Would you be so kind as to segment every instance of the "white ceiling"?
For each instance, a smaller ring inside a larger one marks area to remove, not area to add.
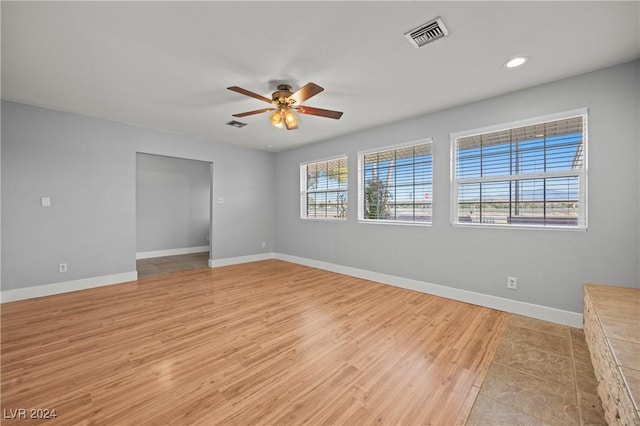
[[[2,2],[2,95],[4,99],[190,135],[210,140],[275,151],[324,140],[404,118],[412,117],[640,58],[640,2],[481,2],[360,2],[297,1],[286,2]],[[301,115],[299,130],[287,131],[270,126],[267,113],[239,119],[249,125],[241,129],[225,125],[235,113],[267,107],[263,102],[226,90],[234,84],[268,97],[278,83],[288,82],[296,89],[311,80],[326,90],[303,104],[345,112],[340,120]],[[451,36],[415,50],[404,37],[405,32],[440,15]],[[531,58],[523,67],[507,70],[502,63],[518,54]]]

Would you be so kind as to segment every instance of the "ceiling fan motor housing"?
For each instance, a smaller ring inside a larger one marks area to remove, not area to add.
[[[277,87],[277,91],[273,92],[272,97],[273,103],[277,105],[279,104],[292,103],[296,101],[292,100],[287,99],[293,95],[292,89],[291,85],[283,84]]]

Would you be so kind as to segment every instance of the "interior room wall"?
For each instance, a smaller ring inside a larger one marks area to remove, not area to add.
[[[131,272],[136,270],[136,152],[200,160],[213,163],[213,197],[224,197],[224,204],[213,203],[212,260],[272,252],[274,237],[274,154],[190,137],[16,103],[2,101],[2,291]],[[51,207],[41,207],[41,196],[51,199]],[[68,263],[68,272],[58,272],[58,263]],[[267,241],[267,247],[261,248],[261,241]]]
[[[211,174],[211,164],[207,162],[139,153],[136,153],[136,241],[137,253],[202,247],[209,246]]]
[[[485,294],[578,313],[582,311],[582,285],[588,281],[639,287],[639,170],[640,62],[636,61],[528,89],[375,128],[358,133],[280,153],[276,157],[276,248],[279,253]],[[583,107],[588,107],[588,231],[509,229],[459,227],[450,225],[450,133],[567,111]],[[362,224],[357,222],[357,151],[426,138],[433,137],[433,226]],[[346,222],[300,220],[299,173],[300,163],[339,155],[348,154],[349,208]],[[518,277],[518,291],[506,289],[507,276]],[[348,120],[348,110],[342,119]]]

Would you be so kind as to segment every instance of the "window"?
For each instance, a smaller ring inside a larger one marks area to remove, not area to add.
[[[454,161],[452,172],[452,224],[559,227],[584,229],[587,225],[586,214],[586,109],[569,112],[499,127],[501,130],[487,129],[479,131],[457,133],[452,135],[452,157]]]
[[[359,185],[359,220],[364,221],[398,223],[413,223],[430,224],[432,220],[432,145],[431,140],[427,139],[382,150],[359,153]]]
[[[347,156],[338,158],[301,165],[301,218],[329,219],[346,219],[347,215]]]

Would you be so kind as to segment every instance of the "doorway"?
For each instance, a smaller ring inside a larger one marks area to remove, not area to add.
[[[187,270],[207,267],[210,256],[212,219],[211,201],[212,187],[212,162],[143,153],[136,153],[136,263],[139,279]]]

